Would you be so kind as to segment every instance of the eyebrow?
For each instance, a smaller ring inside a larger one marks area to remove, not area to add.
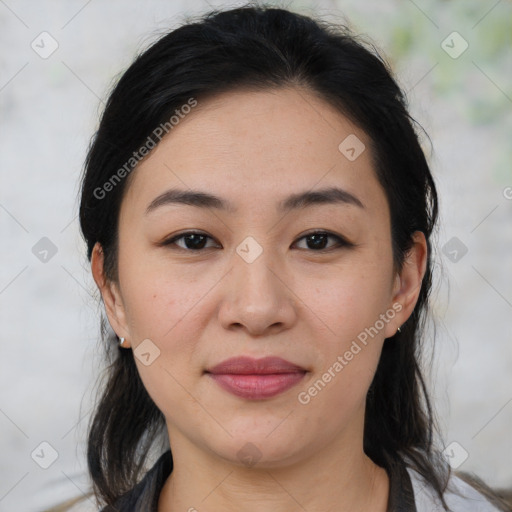
[[[362,202],[354,195],[343,189],[336,187],[331,187],[313,191],[306,191],[290,195],[279,203],[277,209],[281,213],[285,213],[291,210],[302,209],[313,205],[326,204],[339,204],[354,205],[363,209],[365,208]],[[237,209],[231,202],[227,200],[203,191],[193,190],[170,189],[153,199],[146,209],[146,215],[158,208],[164,205],[175,204],[180,204],[189,205],[201,208],[212,208],[232,213],[236,213]]]

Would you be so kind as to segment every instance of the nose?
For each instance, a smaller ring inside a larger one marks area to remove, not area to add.
[[[235,252],[233,256],[233,267],[224,281],[224,287],[222,291],[222,300],[219,310],[219,319],[223,327],[229,330],[238,329],[245,330],[252,336],[263,336],[276,333],[289,328],[293,325],[297,318],[296,303],[296,296],[288,283],[291,279],[270,251],[264,250],[254,261],[250,262]]]

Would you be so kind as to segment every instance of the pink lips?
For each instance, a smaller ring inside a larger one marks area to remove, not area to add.
[[[260,359],[255,359],[248,357],[236,357],[224,361],[205,372],[212,378],[225,390],[239,397],[250,399],[260,399],[269,398],[281,393],[295,385],[304,377],[307,370],[278,357],[267,357]]]

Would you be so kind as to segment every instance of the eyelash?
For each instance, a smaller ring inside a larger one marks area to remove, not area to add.
[[[323,235],[337,240],[337,245],[324,249],[317,250],[311,249],[300,249],[303,250],[308,250],[312,252],[325,253],[333,250],[355,246],[342,237],[333,233],[325,231],[313,231],[301,236],[295,243],[310,236],[319,235]],[[214,239],[202,232],[192,231],[187,231],[174,236],[160,243],[161,244],[158,245],[168,247],[175,244],[175,248],[188,252],[196,252],[198,253],[207,249],[211,249],[215,247],[209,247],[197,249],[192,249],[181,247],[176,245],[176,241],[191,235],[196,235],[212,239]]]

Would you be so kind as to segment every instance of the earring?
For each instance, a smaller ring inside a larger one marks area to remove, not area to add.
[[[397,330],[398,333],[401,333],[401,327],[398,327]]]
[[[123,336],[121,339],[120,337],[120,341],[119,345],[122,346],[125,340],[125,339]]]

